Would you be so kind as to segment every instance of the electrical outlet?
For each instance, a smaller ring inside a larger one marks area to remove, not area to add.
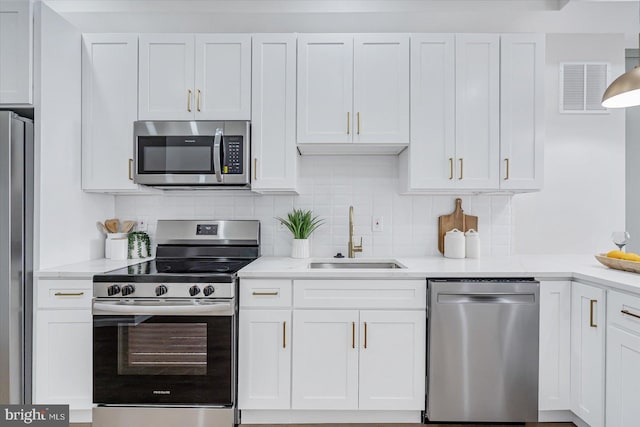
[[[372,219],[372,231],[375,232],[382,232],[383,230],[383,217],[381,216],[374,216]]]
[[[147,222],[143,220],[139,220],[137,226],[137,231],[142,231],[146,232],[148,229]]]

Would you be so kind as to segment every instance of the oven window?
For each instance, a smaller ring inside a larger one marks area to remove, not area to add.
[[[118,326],[118,375],[184,375],[203,376],[207,374],[207,323],[141,323],[137,325],[130,325],[122,324]]]
[[[143,171],[153,173],[153,172],[170,173],[212,171],[212,146],[193,146],[189,147],[183,146],[145,146],[143,154]]]

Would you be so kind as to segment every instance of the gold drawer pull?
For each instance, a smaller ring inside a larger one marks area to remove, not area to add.
[[[200,112],[201,110],[200,106],[200,102],[201,92],[199,88],[197,91],[197,101],[196,103],[197,107],[197,111]]]
[[[357,134],[360,135],[360,112],[357,112]]]
[[[257,181],[257,158],[254,158],[254,162],[253,177],[254,181]]]
[[[191,109],[191,102],[192,92],[189,88],[188,90],[187,103],[187,111],[189,112],[193,111]]]
[[[72,293],[56,292],[54,295],[58,297],[76,297],[83,296],[84,294],[84,292]]]
[[[350,112],[347,112],[347,135],[350,135]]]
[[[355,349],[355,322],[352,322],[352,348]]]
[[[453,180],[454,179],[454,175],[453,166],[454,160],[453,158],[449,158],[449,162],[450,172],[449,180]]]
[[[364,322],[364,349],[367,349],[367,322]]]
[[[594,323],[594,306],[597,302],[597,300],[590,300],[590,327],[592,327],[597,328],[597,324]]]
[[[636,318],[640,319],[640,315],[635,314],[630,312],[627,310],[621,310],[621,312],[622,314],[630,316]]]
[[[510,162],[509,158],[505,158],[504,160],[506,164],[505,166],[506,172],[506,176],[505,174],[504,180],[509,180],[510,178]]]
[[[132,169],[133,159],[128,159],[128,176],[129,180],[133,181],[132,173]]]
[[[463,178],[463,158],[459,158],[460,169],[459,180],[462,180]]]
[[[278,291],[266,292],[262,292],[254,291],[253,290],[252,295],[257,296],[276,296],[280,293]]]

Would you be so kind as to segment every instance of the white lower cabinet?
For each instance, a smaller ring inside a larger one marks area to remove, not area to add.
[[[623,427],[640,425],[640,361],[640,298],[609,290],[607,305],[608,316],[607,320],[606,373],[606,427]]]
[[[605,291],[600,288],[572,281],[571,324],[571,410],[591,427],[600,427],[604,426],[605,348]]]
[[[34,404],[70,404],[70,422],[90,422],[92,402],[92,331],[93,325],[90,307],[92,280],[36,280],[37,309],[35,317],[33,362],[34,370],[34,389],[33,400]]]
[[[295,310],[293,316],[294,342],[292,384],[292,409],[358,409],[358,310]]]
[[[288,409],[290,405],[291,351],[291,310],[246,310],[241,313],[239,324],[239,340],[238,405],[239,409],[251,408],[256,409]]]
[[[540,281],[540,325],[539,358],[539,411],[562,410],[570,410],[570,367],[571,333],[570,327],[571,317],[571,281]]]

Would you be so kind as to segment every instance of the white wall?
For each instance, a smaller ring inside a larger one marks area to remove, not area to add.
[[[116,196],[116,214],[121,219],[145,220],[149,226],[149,231],[153,238],[157,219],[257,219],[261,221],[263,255],[289,256],[291,249],[291,234],[287,229],[279,230],[276,216],[284,217],[293,207],[311,210],[327,221],[312,236],[311,256],[333,256],[338,252],[347,255],[349,205],[354,205],[355,238],[363,237],[363,256],[387,257],[394,256],[420,256],[437,254],[437,234],[438,216],[451,213],[455,207],[454,196],[402,196],[398,194],[398,158],[393,156],[303,156],[300,161],[299,196],[262,196],[247,192],[206,192],[181,196],[174,191],[163,196]],[[462,196],[465,214],[478,215],[482,249],[484,255],[505,255],[510,253],[511,217],[511,196]],[[383,216],[383,232],[372,232],[372,216]]]
[[[609,238],[612,231],[625,230],[625,123],[624,110],[610,110],[610,114],[560,114],[558,104],[559,62],[584,61],[611,62],[613,79],[624,72],[624,41],[622,35],[570,35],[552,34],[547,36],[546,71],[546,128],[545,151],[545,184],[542,192],[515,196],[513,200],[514,230],[514,252],[524,254],[590,253],[595,254],[615,248]]]
[[[38,155],[36,166],[39,170],[39,179],[36,183],[37,189],[39,220],[37,217],[37,252],[35,270],[101,257],[103,253],[102,239],[95,226],[96,221],[113,216],[114,210],[113,196],[87,194],[82,192],[80,187],[81,169],[81,104],[81,33],[47,6],[42,5],[39,15],[40,24],[36,42],[36,80],[35,117],[36,129],[35,142]]]

